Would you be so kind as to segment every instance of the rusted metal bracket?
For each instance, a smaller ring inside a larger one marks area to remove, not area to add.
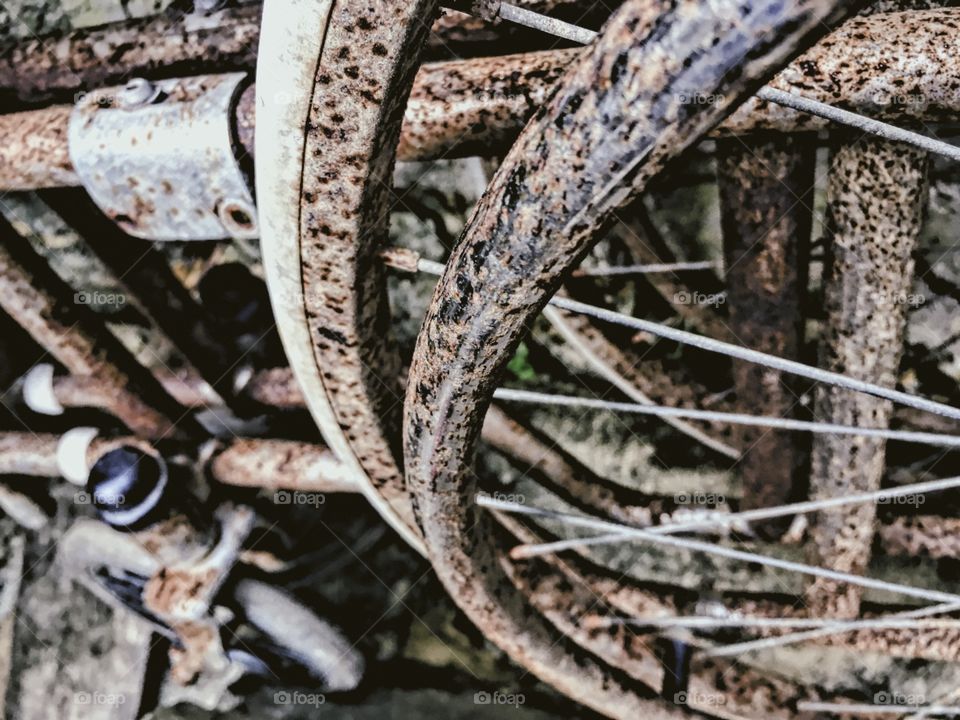
[[[232,130],[233,110],[247,77],[242,72],[157,81],[134,80],[121,88],[110,88],[81,96],[71,115],[68,133],[70,159],[82,183],[98,207],[129,235],[150,240],[189,240],[256,239],[259,232],[250,184],[237,158]]]

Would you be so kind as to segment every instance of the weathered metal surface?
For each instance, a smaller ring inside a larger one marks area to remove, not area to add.
[[[73,31],[64,35],[36,37],[5,46],[0,51],[0,106],[76,101],[74,95],[99,87],[122,83],[130,77],[145,76],[154,79],[172,78],[203,73],[248,70],[255,66],[260,14],[260,5],[248,4],[210,14],[184,14],[182,9],[174,7],[157,16]]]
[[[753,349],[796,360],[803,342],[804,320],[801,307],[807,286],[807,261],[812,224],[815,148],[805,136],[784,135],[744,140],[737,138],[717,143],[718,183],[724,246],[729,325],[737,342]],[[744,453],[736,468],[743,482],[742,505],[744,509],[780,505],[792,499],[794,482],[803,465],[802,440],[794,434],[772,432],[768,429],[741,427],[736,434]],[[751,363],[733,362],[736,412],[777,417],[793,417],[799,400],[785,384],[781,372]],[[791,517],[755,525],[763,534],[776,537],[788,528]]]
[[[510,55],[464,61],[454,61],[424,64],[420,69],[406,108],[402,132],[397,152],[399,159],[428,159],[447,156],[455,147],[457,155],[484,154],[508,148],[526,118],[546,100],[559,78],[580,54],[580,50],[557,50],[542,52]]]
[[[231,443],[214,457],[210,465],[213,476],[220,482],[231,485],[323,493],[358,492],[359,488],[344,467],[329,449],[317,444],[280,440],[247,440],[242,439]]]
[[[276,368],[258,372],[252,376],[249,382],[240,391],[247,397],[261,405],[286,409],[301,409],[306,408],[306,401],[293,373],[289,368]]]
[[[57,459],[57,448],[61,437],[57,435],[23,432],[0,433],[0,475],[23,475],[52,478],[60,475]],[[95,455],[91,454],[88,456],[92,459]]]
[[[212,13],[185,13],[175,6],[158,15],[7,43],[0,47],[0,105],[8,108],[74,100],[74,95],[99,86],[115,84],[136,76],[160,79],[214,72],[249,71],[255,69],[260,30],[261,4],[244,3]],[[458,12],[447,11],[431,27],[430,44],[439,49],[463,49],[466,45],[482,54],[495,54],[535,45],[529,42],[537,33],[501,23],[494,27]],[[605,7],[583,0],[561,2],[515,2],[519,6],[559,15],[569,20],[598,22],[606,12]],[[554,38],[543,36],[541,46],[548,47],[556,43]]]
[[[948,121],[960,111],[960,90],[945,82],[956,63],[956,45],[942,40],[956,27],[957,8],[887,15],[888,19],[858,18],[854,33],[847,24],[788,67],[770,86],[786,90],[892,121],[912,119]],[[581,51],[570,50],[423,65],[411,94],[398,153],[400,159],[458,155],[474,152],[494,152],[506,146],[548,95],[556,78]],[[0,149],[0,186],[11,190],[79,184],[65,148],[64,106],[44,110],[0,116],[0,126],[9,142]],[[826,127],[825,120],[753,99],[722,126],[726,132],[742,133],[765,128],[788,132]],[[252,155],[253,108],[248,87],[236,112],[242,146]],[[918,87],[898,92],[890,91],[903,81],[905,63],[910,77],[919,76]],[[865,89],[861,73],[868,74],[873,90]],[[446,71],[454,80],[451,84],[440,72]],[[527,72],[527,62],[541,70]],[[823,67],[811,78],[806,74]]]
[[[950,122],[960,111],[960,89],[946,80],[955,73],[958,48],[947,39],[956,31],[960,8],[946,8],[856,19],[844,25],[790,65],[768,86],[806,96],[888,121]],[[421,67],[407,106],[397,157],[403,160],[496,153],[505,149],[553,90],[553,82],[583,50],[569,50],[428,64]],[[66,107],[57,106],[41,110],[0,116],[0,130],[9,141],[0,146],[0,189],[30,189],[80,184],[66,151]],[[740,134],[767,129],[790,132],[827,128],[828,121],[755,99],[749,101],[720,126],[719,132]],[[253,155],[253,90],[245,90],[235,112],[239,139],[246,154]],[[690,96],[705,105],[718,101],[701,93]],[[904,76],[911,77],[911,88],[900,91]],[[542,70],[528,73],[525,65],[531,62]],[[449,84],[440,71],[448,72],[453,80]],[[282,98],[283,93],[270,93],[268,99]]]
[[[960,86],[943,80],[956,75],[957,61],[955,40],[960,26],[960,11],[956,7],[893,13],[882,13],[850,19],[808,51],[800,56],[771,81],[768,86],[899,124],[915,122],[953,122],[960,107]],[[758,129],[781,131],[815,130],[829,126],[826,120],[752,98],[740,107],[722,126],[722,131],[741,134]]]
[[[4,219],[0,224],[0,306],[24,328],[34,339],[71,372],[94,377],[113,392],[111,412],[135,432],[149,438],[156,438],[197,429],[188,413],[169,397],[149,372],[135,361],[114,337],[107,332],[89,307],[77,301],[72,290],[33,251]]]
[[[609,618],[654,618],[694,612],[693,602],[638,588],[620,574],[592,566],[580,558],[565,555],[562,559],[553,555],[531,563],[502,561],[509,578],[559,630],[651,687],[661,688],[669,670],[653,652],[653,636],[627,625],[609,624]],[[774,675],[764,674],[737,661],[709,658],[695,653],[691,665],[687,702],[690,707],[709,716],[748,718],[793,718],[795,702],[815,697],[814,689],[797,685]],[[768,602],[761,604],[742,600],[740,605],[746,615],[765,617],[799,616],[793,608]],[[526,543],[544,542],[545,538],[508,515],[496,514],[497,521],[518,541]],[[878,647],[877,634],[863,633],[870,638],[854,644],[842,635],[834,639],[835,644],[857,648],[865,645]],[[696,645],[699,640],[694,636],[689,639]]]
[[[425,17],[430,17],[436,5],[428,0],[423,2],[378,3],[361,11],[334,4],[323,47],[315,47],[316,59],[308,67],[316,73],[317,97],[303,121],[306,132],[302,150],[286,162],[305,162],[278,190],[288,194],[291,183],[298,191],[298,208],[277,208],[275,232],[284,227],[290,210],[295,210],[293,239],[302,238],[295,265],[285,271],[299,275],[302,258],[303,300],[314,367],[309,366],[301,348],[291,353],[291,341],[302,342],[302,330],[288,327],[285,335],[291,362],[322,429],[333,445],[346,440],[349,453],[361,463],[370,484],[390,502],[388,518],[413,525],[396,449],[390,446],[388,435],[398,420],[398,359],[389,346],[389,317],[382,264],[377,255],[386,236],[390,197],[389,183],[405,100],[413,79],[418,48],[424,39]],[[548,651],[539,657],[527,652],[528,643],[515,636],[508,639],[482,619],[475,617],[489,637],[513,650],[512,655],[546,679],[596,707],[623,707],[634,712],[655,706],[629,688],[625,678],[592,661],[580,650],[569,656],[551,640],[541,643]],[[270,294],[285,303],[281,277],[275,275]],[[318,385],[330,404],[319,408],[311,389]],[[257,158],[268,148],[258,136]],[[267,195],[258,178],[258,197]],[[266,213],[260,213],[265,228],[270,228]],[[268,137],[289,146],[289,139]],[[303,61],[312,59],[305,48]],[[270,20],[270,4],[264,15]],[[329,422],[331,409],[336,423]]]
[[[914,557],[951,558],[960,559],[960,519],[925,516],[909,516],[890,519],[877,527],[877,539],[887,554]]]
[[[390,499],[385,499],[366,474],[340,422],[340,418],[328,393],[323,374],[328,370],[315,354],[310,315],[304,301],[303,247],[311,236],[303,237],[301,206],[306,172],[304,163],[312,151],[323,155],[327,147],[307,150],[316,140],[307,136],[326,130],[336,134],[337,124],[319,123],[312,117],[315,82],[332,83],[320,60],[326,51],[324,30],[331,25],[332,2],[317,3],[312,0],[266,0],[258,70],[256,151],[258,160],[257,185],[263,264],[277,325],[288,360],[327,444],[348,468],[369,501],[408,542],[422,552],[422,546],[409,514],[401,519],[389,502],[406,502],[405,491],[394,483],[387,487]],[[380,61],[365,69],[363,77],[374,72],[370,88],[349,88],[342,118],[348,118],[352,136],[359,118],[374,115],[356,138],[359,142],[376,132],[377,100],[387,93],[381,82],[395,75],[378,64],[388,57],[396,59],[397,48],[376,39],[377,47],[368,48],[367,55]],[[368,146],[366,152],[344,164],[342,157],[321,177],[329,182],[343,173],[360,190],[371,150]],[[360,29],[366,35],[369,19],[358,20],[340,28],[339,44],[345,45],[342,35]],[[339,82],[360,81],[359,54]],[[393,20],[381,23],[378,32],[404,32]],[[327,226],[324,216],[314,217],[314,233]],[[334,107],[338,104],[327,88],[322,94]],[[349,236],[343,243],[346,253],[353,249]],[[356,267],[339,267],[337,272],[352,273]],[[351,58],[351,49],[345,48],[343,61]],[[382,274],[370,279],[382,284]],[[340,265],[349,265],[349,258],[343,258]],[[395,374],[387,376],[390,382],[396,382]],[[386,143],[388,156],[393,145]],[[378,433],[376,421],[371,429]],[[354,362],[349,371],[357,371]],[[375,88],[380,95],[370,95]]]
[[[549,490],[585,512],[640,525],[668,522],[678,506],[675,497],[643,494],[607,482],[595,475],[562,450],[513,419],[497,406],[492,405],[485,416],[481,436],[483,441],[515,463]],[[960,540],[953,537],[960,524],[949,518],[926,515],[883,518],[878,530],[879,550],[888,556],[923,555],[935,558],[960,556]],[[291,370],[286,367],[257,372],[241,391],[244,396],[262,405],[286,410],[306,408],[306,401]],[[714,512],[724,512],[741,508],[741,502],[730,497],[730,507],[716,507]],[[54,379],[57,389],[61,383],[77,384],[83,382],[81,378],[64,377]]]
[[[256,214],[248,181],[236,160],[232,131],[235,104],[246,75],[235,73],[129,84],[121,88],[108,88],[79,100],[71,117],[68,136],[70,158],[83,186],[95,203],[129,235],[154,240],[181,240],[254,239],[258,237]]]
[[[522,594],[510,588],[491,542],[491,518],[473,503],[477,485],[470,466],[481,423],[497,381],[529,323],[558,287],[565,272],[580,259],[612,212],[631,198],[671,159],[696,142],[796,51],[845,12],[829,2],[785,3],[759,8],[750,3],[725,3],[722,8],[695,2],[661,3],[637,0],[625,4],[608,22],[603,33],[564,77],[563,85],[525,129],[493,179],[446,267],[418,339],[407,390],[404,430],[407,479],[434,568],[449,593],[486,636],[547,681],[595,709],[618,718],[657,711],[618,684],[623,681],[586,662],[568,640],[535,616]],[[720,98],[715,104],[686,103],[684,99],[699,92]]]
[[[821,332],[819,366],[893,388],[896,383],[913,275],[913,254],[920,232],[927,193],[926,179],[927,153],[898,144],[846,134],[831,159],[827,196],[827,236],[824,289],[825,320]],[[879,488],[885,465],[885,442],[870,438],[821,434],[813,440],[810,497],[818,499]],[[845,572],[864,573],[874,535],[876,504],[867,504],[819,512],[811,529],[811,552],[817,564]],[[827,422],[887,428],[892,410],[890,402],[832,387],[818,387],[814,418]],[[856,616],[859,610],[860,588],[817,579],[809,586],[805,600],[817,615]]]
[[[72,108],[68,106],[56,106],[44,110],[0,115],[0,134],[5,139],[0,145],[0,183],[5,190],[28,190],[36,188],[56,186],[77,186],[80,182],[69,156],[67,133]]]

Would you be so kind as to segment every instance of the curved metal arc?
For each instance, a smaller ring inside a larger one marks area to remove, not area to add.
[[[422,542],[408,525],[401,520],[376,490],[355,455],[345,434],[336,430],[339,425],[321,376],[306,315],[301,267],[301,206],[307,126],[317,69],[333,7],[333,0],[265,0],[257,70],[256,190],[258,198],[263,264],[277,325],[286,354],[315,421],[322,430],[326,442],[344,464],[368,500],[406,541],[424,553]]]
[[[483,416],[501,372],[529,322],[557,288],[564,272],[581,257],[614,208],[628,200],[670,159],[699,139],[742,99],[838,13],[841,3],[822,0],[756,6],[749,2],[731,2],[716,6],[683,2],[662,4],[633,0],[611,18],[603,34],[571,70],[553,98],[525,130],[488,188],[443,276],[418,339],[405,405],[405,457],[407,476],[433,563],[442,582],[468,616],[487,630],[488,638],[564,692],[611,716],[635,716],[639,698],[591,663],[579,663],[577,684],[569,685],[570,648],[546,622],[538,620],[520,593],[513,592],[490,544],[492,521],[478,512],[473,500],[475,480],[469,468]],[[687,107],[682,100],[693,88],[725,99],[712,107]],[[745,50],[751,61],[741,65]]]

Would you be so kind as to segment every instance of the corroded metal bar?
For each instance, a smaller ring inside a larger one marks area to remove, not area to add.
[[[150,373],[133,358],[112,335],[106,332],[90,308],[73,300],[74,293],[27,244],[5,220],[0,220],[0,306],[24,328],[34,339],[71,372],[95,377],[103,385],[111,389],[113,414],[138,434],[153,438],[163,437],[175,432],[198,430],[192,417],[168,395]]]
[[[283,440],[242,439],[232,442],[212,459],[210,466],[213,477],[222,483],[229,485],[325,493],[358,492],[359,488],[328,448],[316,444]]]
[[[408,101],[398,149],[398,158],[424,160],[447,155],[455,147],[457,155],[488,154],[492,149],[507,148],[532,110],[543,104],[559,79],[581,51],[577,50],[556,50],[461,61],[454,61],[425,64],[420,69]]]
[[[171,7],[159,15],[5,43],[0,49],[0,106],[8,107],[46,104],[71,100],[75,94],[106,85],[121,84],[131,77],[141,76],[158,79],[209,73],[251,70],[255,69],[262,8],[261,4],[244,4],[207,14],[186,14],[178,7]],[[461,46],[468,39],[473,48],[485,50],[485,55],[503,51],[496,43],[509,40],[511,26],[493,27],[460,12],[446,12],[434,22],[430,41],[438,50],[447,45]],[[557,13],[572,20],[582,20],[586,12],[595,22],[602,18],[603,8],[583,0],[562,0],[558,2],[521,2],[512,3],[542,12]],[[555,44],[555,40],[544,36],[544,46]],[[533,33],[520,31],[521,39]]]
[[[905,124],[918,122],[954,122],[960,107],[960,88],[944,82],[944,78],[955,76],[958,59],[956,53],[958,8],[941,8],[869,15],[850,19],[808,51],[797,58],[770,82],[768,86],[890,122]],[[822,129],[830,124],[825,120],[753,98],[737,110],[722,126],[722,131],[740,134],[760,129],[787,132]]]
[[[264,406],[286,409],[306,409],[306,403],[302,392],[292,371],[288,368],[276,368],[257,372],[244,387],[242,391],[248,398]]]
[[[37,37],[7,45],[0,50],[0,106],[11,107],[17,104],[37,104],[72,100],[75,93],[126,82],[130,77],[145,76],[155,79],[179,77],[206,73],[248,70],[255,66],[261,6],[248,4],[209,14],[185,14],[176,6],[159,15],[73,31],[65,35]]]
[[[0,137],[4,138],[0,146],[0,186],[5,190],[29,190],[48,187],[64,187],[79,186],[81,182],[73,167],[69,154],[67,135],[72,106],[56,106],[45,109],[0,115]]]
[[[783,135],[745,140],[737,138],[717,143],[717,169],[730,327],[739,344],[779,356],[797,360],[803,339],[802,300],[806,293],[807,276],[806,267],[812,224],[815,147],[802,135]],[[743,456],[737,467],[743,483],[743,510],[782,504],[791,500],[795,476],[802,466],[803,456],[797,435],[743,426],[736,431]],[[797,400],[784,384],[780,371],[741,361],[733,361],[736,412],[777,417],[791,417]],[[755,525],[764,534],[775,538],[789,527],[790,517]]]
[[[891,122],[951,122],[960,112],[960,89],[945,81],[954,74],[958,60],[956,45],[943,39],[953,32],[960,9],[951,8],[887,14],[850,21],[787,67],[769,86],[809,97]],[[552,91],[556,80],[583,51],[563,50],[426,64],[419,70],[405,114],[398,155],[401,161],[503,152]],[[66,129],[70,108],[56,106],[42,110],[0,116],[0,132],[7,142],[0,146],[0,189],[21,190],[80,185],[69,159],[66,144]],[[742,134],[765,129],[792,132],[827,128],[828,121],[752,98],[720,126],[719,133]],[[243,150],[253,156],[253,90],[246,91],[238,104],[236,121]],[[917,77],[917,86],[908,93],[896,91],[904,76]],[[697,92],[690,98],[705,104],[718,101]]]
[[[0,432],[0,475],[22,475],[51,478],[61,476],[56,454],[60,436],[56,435],[25,432]],[[87,458],[94,458],[93,447],[95,443],[91,443]]]
[[[357,486],[344,474],[342,464],[322,445],[284,440],[262,439],[238,439],[217,450],[206,462],[212,477],[219,482],[232,486],[328,493],[357,492]],[[52,478],[60,476],[61,471],[56,452],[62,436],[24,432],[0,432],[0,475],[22,475]],[[119,445],[140,443],[138,438],[97,438],[87,447],[86,458],[91,465],[106,451]]]
[[[903,346],[908,296],[912,289],[913,265],[912,254],[920,233],[926,197],[927,153],[898,144],[846,135],[831,159],[827,198],[827,251],[824,286],[825,319],[821,332],[819,366],[891,387],[895,385]],[[818,435],[813,442],[810,493],[812,500],[879,488],[883,473],[885,441],[851,436]],[[865,505],[818,512],[811,533],[811,552],[816,564],[846,572],[863,573],[869,561],[875,526],[876,505]],[[818,388],[815,415],[817,420],[875,427],[888,427],[892,410],[889,401],[824,385]],[[859,612],[860,592],[852,586],[819,580],[810,584],[805,599],[815,614],[854,618]]]
[[[667,162],[691,146],[798,50],[847,12],[831,2],[787,2],[761,6],[735,1],[718,6],[687,0],[666,3],[631,0],[612,16],[602,33],[564,77],[562,85],[521,134],[487,189],[456,248],[436,289],[417,342],[407,388],[404,425],[406,479],[437,576],[462,610],[510,655],[538,665],[535,673],[595,708],[615,717],[636,717],[640,710],[621,701],[597,706],[595,696],[611,697],[611,687],[592,691],[597,676],[588,679],[579,665],[580,686],[569,687],[565,671],[579,654],[545,622],[536,619],[522,593],[515,590],[499,563],[489,516],[475,504],[476,482],[470,464],[492,393],[525,330],[559,286],[565,272],[582,257],[615,210],[640,191]],[[688,104],[684,100],[694,92],[720,97],[716,104]]]

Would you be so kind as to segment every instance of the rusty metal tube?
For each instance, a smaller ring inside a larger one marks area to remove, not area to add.
[[[325,446],[310,443],[268,439],[239,439],[219,448],[206,463],[212,477],[220,483],[232,486],[328,493],[357,492],[357,488],[344,473],[342,465]],[[27,432],[1,432],[0,437],[0,476],[13,475],[53,478],[61,476],[56,453],[62,436],[54,434],[39,434]],[[143,442],[136,437],[96,438],[87,448],[86,457],[90,466],[105,452],[120,445],[137,444]]]
[[[795,60],[768,85],[890,122],[952,122],[960,112],[960,88],[948,83],[960,61],[955,43],[945,41],[956,29],[960,8],[944,8],[855,18]],[[583,51],[563,50],[425,64],[418,73],[405,114],[398,150],[398,160],[415,160],[504,151],[553,90],[556,80]],[[0,190],[21,190],[80,185],[67,154],[66,130],[70,109],[63,105],[40,110],[0,115],[0,132],[6,141],[0,148]],[[724,122],[714,134],[743,134],[761,130],[788,132],[817,130],[829,126],[826,120],[752,98]],[[251,90],[238,105],[236,121],[243,150],[253,155],[253,109]],[[911,77],[911,91],[899,91],[904,76]],[[693,100],[715,103],[719,98],[696,95]]]
[[[322,445],[284,440],[240,439],[231,443],[221,452],[215,455],[210,464],[211,474],[221,483],[237,486],[324,493],[359,492],[359,488],[330,450]]]
[[[928,159],[925,152],[902,145],[847,134],[831,159],[827,196],[827,261],[825,266],[824,297],[826,316],[821,333],[819,366],[890,387],[895,386],[903,344],[909,295],[912,289],[913,267],[912,255],[919,237],[927,195],[926,172]],[[885,469],[885,442],[877,439],[823,434],[813,439],[810,498],[817,499],[878,489]],[[864,505],[818,512],[811,533],[812,558],[818,565],[853,573],[863,573],[869,561],[875,526],[876,505]],[[875,427],[888,427],[892,413],[891,402],[833,387],[819,387],[815,411],[817,420]],[[860,591],[849,585],[817,580],[808,587],[805,599],[815,614],[853,618],[859,613]]]
[[[210,72],[226,72],[248,70],[255,67],[261,7],[250,4],[209,14],[184,14],[181,8],[173,7],[159,15],[73,31],[64,35],[50,35],[23,40],[0,48],[0,106],[10,107],[18,105],[71,101],[74,94],[109,85],[122,84],[132,77],[145,76],[155,79],[180,77]]]
[[[815,150],[810,139],[798,134],[721,141],[717,147],[717,169],[724,250],[730,327],[739,344],[779,356],[797,360],[803,337],[802,299],[806,293],[806,265],[812,226]],[[798,438],[792,434],[771,432],[767,429],[742,427],[737,430],[738,445],[744,452],[738,468],[743,484],[743,510],[790,502],[794,479],[803,463]],[[756,415],[793,417],[796,398],[784,384],[781,371],[737,360],[733,364],[734,385],[737,395],[736,411]],[[787,529],[791,518],[760,524],[758,529],[773,538]]]

